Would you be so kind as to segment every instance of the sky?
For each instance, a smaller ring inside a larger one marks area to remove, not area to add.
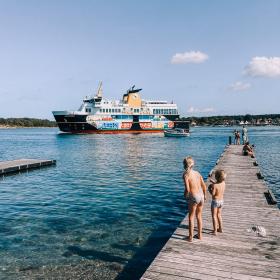
[[[126,90],[133,85],[142,88],[142,99],[174,101],[178,105],[181,116],[194,116],[279,113],[280,95],[280,0],[237,0],[233,1],[175,0],[108,1],[82,0],[77,1],[31,0],[20,1],[8,0],[0,0],[0,117],[32,117],[53,119],[51,111],[55,110],[78,109],[84,96],[96,94],[99,81],[103,81],[103,95],[110,99],[121,99]]]

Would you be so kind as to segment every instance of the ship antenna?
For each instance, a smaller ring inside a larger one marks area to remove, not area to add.
[[[99,84],[97,92],[97,97],[102,97],[103,93],[102,85],[102,81],[100,81]]]

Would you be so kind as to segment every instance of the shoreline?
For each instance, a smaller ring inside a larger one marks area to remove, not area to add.
[[[36,128],[58,128],[58,126],[14,126],[4,125],[0,125],[0,129],[19,129]],[[208,124],[210,125],[197,125],[189,126],[194,128],[203,127],[242,127],[242,125],[231,125],[233,126],[225,125],[214,125]],[[272,124],[270,125],[246,125],[246,127],[268,127],[272,126],[277,127],[275,126],[280,126],[280,124]]]
[[[4,125],[0,125],[0,129],[12,129],[27,128],[59,128],[56,126],[51,127],[45,126],[14,126]]]

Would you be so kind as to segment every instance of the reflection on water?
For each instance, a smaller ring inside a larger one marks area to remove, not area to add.
[[[190,138],[174,139],[164,137],[160,134],[122,135],[58,135],[56,129],[26,129],[0,130],[1,144],[0,148],[1,160],[30,157],[57,159],[57,166],[2,178],[0,186],[1,195],[0,210],[0,278],[11,279],[56,278],[63,277],[69,279],[84,279],[86,275],[92,275],[92,279],[112,279],[119,275],[119,279],[138,278],[186,213],[181,177],[182,169],[182,159],[189,154],[195,158],[197,168],[205,178],[222,151],[233,128],[194,128]],[[277,142],[280,133],[278,128],[249,128],[250,140],[256,144],[258,161],[270,186],[279,199],[279,149]]]

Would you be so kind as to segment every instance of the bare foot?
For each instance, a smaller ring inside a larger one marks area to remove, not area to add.
[[[190,242],[194,241],[193,240],[193,237],[189,237],[191,236],[187,237],[187,239],[186,240]]]
[[[212,234],[216,236],[217,235],[217,231],[213,231]]]
[[[198,234],[198,237],[196,237],[200,240],[202,240],[202,234]]]
[[[223,233],[222,227],[221,229],[220,227],[217,231],[220,233]]]

